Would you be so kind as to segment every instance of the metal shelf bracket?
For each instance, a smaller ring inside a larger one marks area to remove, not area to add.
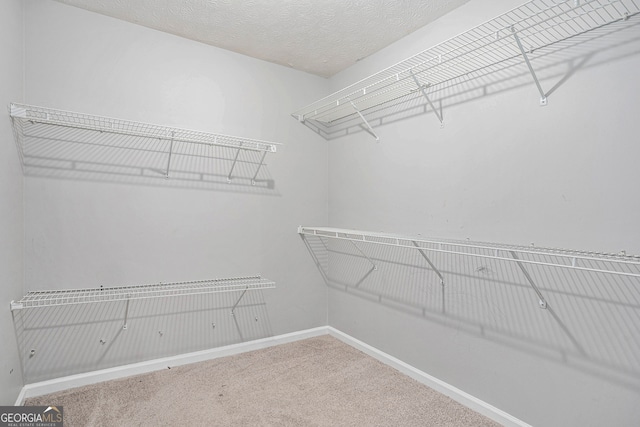
[[[364,257],[372,264],[373,268],[373,270],[376,270],[376,272],[378,268],[377,266],[370,257],[365,254],[356,244],[354,241],[351,241],[351,242],[358,252]]]
[[[123,327],[122,328],[123,330],[127,330],[128,328],[128,324],[127,326],[128,320],[128,315],[130,300],[129,296],[128,295],[126,302],[125,314]]]
[[[547,106],[547,96],[542,88],[540,83],[534,70],[528,57],[517,33],[517,32],[513,26],[510,29],[513,35],[517,45],[533,78],[533,79],[540,94],[540,106]]]
[[[261,168],[264,162],[265,157],[267,152],[266,151],[262,154],[260,162],[256,170],[256,171],[251,180],[251,184],[254,185],[256,184],[256,179]]]
[[[443,288],[445,284],[444,278],[442,274],[436,267],[430,259],[417,243],[418,242],[412,241],[413,245],[417,248],[418,248],[418,251],[427,262],[436,274],[440,279],[440,283]]]
[[[352,106],[356,112],[360,117],[364,123],[367,127],[369,131],[379,143],[379,137],[373,130],[373,129],[369,123],[361,112],[349,98],[349,101]]]
[[[424,250],[420,247],[416,241],[412,241],[413,245],[418,249],[418,251],[427,262],[437,275],[440,279],[441,289],[442,289],[441,298],[441,309],[442,313],[446,313],[446,304],[445,287],[445,283],[444,278],[441,272],[437,269],[433,263],[426,254]],[[439,246],[441,247],[441,243]]]
[[[427,101],[436,117],[437,117],[441,124],[443,124],[443,119],[442,117],[428,96],[425,89],[425,85],[421,84],[413,72],[413,70],[409,70],[412,77],[418,88],[421,92],[424,97]],[[426,84],[427,88],[430,84]]]
[[[248,287],[244,289],[239,298],[233,306],[231,310],[231,315],[234,316],[235,316],[235,310],[238,305],[247,291],[248,289]]]
[[[169,179],[169,173],[171,161],[172,154],[174,141],[174,132],[171,132],[171,136],[169,152],[167,163],[165,178]]]
[[[543,309],[547,309],[548,305],[546,300],[537,286],[530,275],[521,262],[519,262],[519,259],[515,251],[509,251],[513,259],[517,260],[516,263],[523,273],[525,277],[529,284],[536,293],[539,299],[539,307]]]
[[[227,183],[231,183],[231,179],[233,171],[237,162],[241,149],[242,148],[238,148],[238,151],[237,151],[233,161],[231,169],[227,177]]]

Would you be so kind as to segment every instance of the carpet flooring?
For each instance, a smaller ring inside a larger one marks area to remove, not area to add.
[[[328,335],[241,354],[91,385],[27,399],[24,405],[49,405],[64,406],[65,426],[313,426],[494,426],[498,424]]]

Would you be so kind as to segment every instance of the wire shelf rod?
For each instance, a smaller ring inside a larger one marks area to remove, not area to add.
[[[456,60],[469,69],[456,72],[450,72],[445,69],[439,70],[438,73],[443,74],[448,73],[448,77],[441,79],[435,79],[431,86],[439,85],[473,72],[479,71],[485,68],[500,64],[502,62],[521,57],[521,53],[513,48],[516,44],[506,43],[497,49],[490,50],[491,45],[503,40],[509,41],[514,35],[510,33],[503,36],[498,40],[493,40],[488,44],[445,60],[426,69],[417,72],[416,75],[433,71],[437,67],[442,68],[446,66],[453,68],[454,64],[449,63]],[[619,18],[614,21],[590,28],[580,32],[576,31],[572,34],[565,35],[561,38],[537,44],[534,48],[525,49],[531,51],[546,48],[554,44],[605,26],[611,23],[619,21],[625,18]],[[381,88],[374,92],[370,91],[364,91],[372,95],[365,97],[358,91],[348,95],[356,99],[358,103],[386,93]],[[325,115],[337,110],[330,103],[319,107],[309,119],[321,120],[323,116],[320,112],[324,109]],[[410,78],[410,76],[388,82],[388,88],[397,90],[400,85],[397,83]],[[397,73],[404,74],[427,63],[422,62]],[[366,108],[378,106],[396,99],[397,98],[388,99]],[[509,50],[502,56],[497,55],[498,50]],[[371,84],[372,87],[392,78],[388,77],[377,83]],[[526,36],[526,39],[534,37],[536,33]],[[491,60],[482,60],[489,56]],[[341,118],[346,116],[336,114]],[[469,58],[465,56],[475,54]],[[336,119],[326,121],[330,123]],[[516,31],[517,35],[522,31]],[[441,55],[447,56],[447,53]]]
[[[10,107],[10,117],[21,122],[37,123],[48,125],[116,134],[126,136],[141,137],[166,141],[172,141],[195,144],[210,145],[237,148],[241,146],[243,150],[276,152],[279,143],[247,138],[176,128],[112,118],[108,117],[91,115],[22,104],[12,103]]]
[[[371,239],[381,238],[385,239],[413,241],[425,244],[448,245],[463,247],[473,249],[494,250],[515,251],[523,254],[556,256],[574,259],[598,261],[609,261],[633,265],[640,267],[640,256],[635,256],[616,254],[591,252],[554,248],[517,246],[517,245],[500,244],[481,242],[462,241],[449,239],[429,239],[383,233],[363,232],[365,231],[342,229],[323,227],[304,227],[300,226],[299,231],[310,230],[314,233],[304,233],[307,234],[319,233],[317,235],[323,237],[324,233],[357,235],[363,238],[354,240],[370,243],[376,243],[376,240],[366,240]]]
[[[116,301],[126,301],[134,299],[142,299],[209,294],[211,293],[232,292],[274,288],[276,283],[260,276],[245,277],[184,282],[166,283],[128,286],[120,286],[104,288],[72,289],[28,292],[21,300],[11,302],[11,310],[30,308],[45,307]]]
[[[604,256],[571,254],[570,251],[563,251],[569,253],[559,253],[559,249],[549,249],[529,250],[515,246],[506,245],[502,246],[496,244],[491,246],[471,243],[467,244],[444,240],[425,240],[412,237],[381,234],[364,233],[353,230],[345,230],[305,227],[300,227],[298,231],[301,234],[342,240],[363,242],[385,246],[407,248],[415,250],[420,249],[425,251],[504,261],[535,265],[547,266],[559,268],[640,278],[640,273],[636,273],[600,268],[578,266],[574,260],[581,260],[607,262],[640,268],[640,261],[635,257],[626,256],[635,260],[622,259],[622,256],[603,254]],[[498,255],[499,251],[512,252],[533,255],[543,255],[567,258],[570,264],[564,264],[540,261],[517,259]],[[494,255],[490,255],[464,252],[460,250],[451,250],[439,248],[433,248],[400,243],[400,241],[415,242],[430,244],[447,245],[460,248],[490,250],[494,250]],[[393,243],[370,240],[372,238],[397,240]],[[342,235],[359,236],[361,238],[347,237]]]
[[[146,138],[163,141],[171,141],[171,136],[163,135],[152,133],[129,130],[124,130],[109,128],[104,128],[99,126],[83,124],[72,124],[50,120],[36,119],[25,119],[34,125],[35,123],[84,130],[90,130],[102,133],[108,133],[126,136],[130,136]],[[223,140],[234,141],[238,138],[228,136],[215,138],[213,142],[190,138],[180,137],[174,137],[173,141],[194,144],[213,146],[211,145],[233,148],[238,148],[238,145]],[[248,140],[255,143],[256,148],[246,146],[242,149],[256,151],[268,151],[275,152],[277,148],[270,146],[278,143],[263,142],[256,140]],[[197,132],[195,131],[184,131],[187,132]],[[203,137],[208,134],[202,134]],[[215,134],[209,134],[212,136]],[[259,146],[261,144],[264,146]]]
[[[394,100],[402,95],[385,97],[380,95],[397,89],[410,77],[406,74],[412,70],[416,76],[426,71],[431,87],[447,80],[465,75],[520,55],[513,40],[512,27],[522,41],[525,50],[531,52],[584,33],[637,15],[640,11],[636,0],[585,0],[578,3],[572,0],[557,2],[549,0],[532,0],[476,27],[393,65],[371,76],[367,77],[292,114],[301,121],[312,119],[331,125],[335,120],[355,114],[346,100],[350,100],[362,111]],[[370,103],[378,95],[380,103]]]

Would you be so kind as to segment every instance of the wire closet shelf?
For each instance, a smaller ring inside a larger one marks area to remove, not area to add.
[[[42,291],[30,291],[18,301],[11,301],[11,311],[32,308],[47,307],[116,301],[127,301],[135,299],[141,299],[198,295],[225,292],[244,292],[254,290],[275,288],[275,283],[258,275],[245,277],[216,279],[207,280],[127,286],[105,287],[85,289],[52,290]]]
[[[428,92],[437,86],[508,61],[526,62],[541,95],[541,104],[546,106],[546,98],[527,56],[537,50],[614,23],[624,21],[640,13],[639,0],[532,0],[476,27],[419,53],[294,112],[292,116],[301,122],[310,120],[328,128],[342,119],[360,116],[371,132],[371,127],[364,116],[368,110],[389,104],[419,91],[426,99],[442,123],[442,118],[431,103]]]
[[[205,158],[215,162],[223,153],[214,150],[228,150],[224,175],[230,183],[237,165],[243,161],[239,156],[241,152],[250,154],[256,158],[251,162],[256,170],[251,172],[253,185],[267,155],[276,152],[279,143],[165,126],[16,103],[11,103],[9,109],[14,135],[23,167],[46,167],[97,170],[101,168],[139,169],[138,174],[144,174],[151,171],[154,175],[169,178],[171,174],[198,173]]]
[[[425,257],[428,252],[497,260],[524,265],[536,265],[623,276],[634,278],[640,278],[640,256],[627,255],[623,253],[614,254],[561,249],[479,242],[442,239],[435,239],[344,229],[321,227],[308,227],[300,226],[297,231],[301,235],[315,236],[325,238],[380,245],[411,249],[420,251]]]

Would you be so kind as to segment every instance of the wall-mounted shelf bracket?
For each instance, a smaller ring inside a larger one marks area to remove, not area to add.
[[[548,305],[546,300],[537,286],[528,272],[524,266],[519,260],[518,256],[515,251],[510,251],[511,255],[516,261],[516,263],[520,268],[529,284],[536,293],[539,299],[539,306],[543,309],[547,309]]]
[[[443,119],[442,117],[435,106],[430,99],[426,92],[425,86],[426,87],[430,86],[428,85],[430,84],[424,84],[426,85],[421,84],[413,72],[413,70],[410,70],[410,73],[419,90],[420,90],[422,94],[427,101],[433,112],[436,116],[442,125],[443,123]]]
[[[231,315],[234,316],[235,314],[235,310],[238,305],[244,296],[248,289],[247,287],[246,290],[245,288],[236,302],[233,306],[231,310]]]
[[[515,28],[512,26],[510,29],[513,35],[517,45],[533,78],[533,79],[540,94],[540,106],[547,106],[547,97],[541,85],[533,68]]]
[[[266,152],[263,152],[258,166],[255,173],[252,178],[251,180],[251,184],[254,185],[256,184],[256,179],[261,168],[264,162],[264,160],[266,156]]]
[[[372,127],[361,112],[351,100],[349,100],[350,103],[356,112],[360,117],[368,129],[370,134],[379,142],[379,138],[377,134],[374,131]]]
[[[412,241],[413,245],[417,248],[418,248],[418,251],[427,262],[430,266],[432,269],[440,279],[440,283],[444,288],[445,284],[444,278],[442,274],[436,267],[430,259],[417,243],[418,242]]]
[[[169,178],[169,173],[171,161],[172,151],[173,153],[174,136],[174,132],[171,132],[171,137],[169,150],[167,164],[166,172],[165,177],[168,178]]]
[[[122,328],[123,330],[127,330],[128,326],[127,327],[128,319],[128,315],[130,300],[127,296],[125,312],[124,323]]]
[[[373,270],[377,270],[378,269],[377,266],[373,260],[368,256],[358,247],[354,241],[351,241],[351,242],[358,252],[369,261],[372,265],[373,266]]]
[[[241,149],[240,147],[237,151],[232,164],[231,169],[227,177],[227,182],[230,183],[231,183],[231,179],[233,171],[237,162]]]
[[[444,278],[441,272],[437,269],[433,263],[426,254],[426,252],[420,247],[416,241],[412,241],[413,245],[418,249],[418,251],[427,262],[437,275],[440,279],[441,289],[442,287],[441,300],[441,309],[442,313],[446,313],[446,304],[445,287],[445,283]],[[441,247],[441,243],[439,246]]]

